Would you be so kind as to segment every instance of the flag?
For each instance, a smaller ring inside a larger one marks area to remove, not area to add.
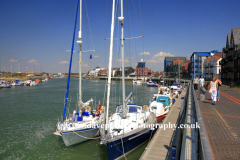
[[[92,55],[90,53],[90,59],[92,59]]]
[[[101,110],[101,104],[99,99],[99,110]]]
[[[99,99],[99,107],[101,107],[101,104]]]

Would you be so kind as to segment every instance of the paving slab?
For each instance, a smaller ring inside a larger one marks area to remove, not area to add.
[[[203,101],[199,101],[199,93],[197,90],[196,94],[198,98],[198,102],[203,120],[205,128],[206,128],[207,134],[214,159],[232,159],[230,160],[240,159],[240,95],[240,90],[232,88],[225,86],[221,86],[220,91],[221,89],[220,96],[221,96],[220,101],[215,104],[217,105],[212,105],[211,97],[209,93],[205,94],[206,99]]]

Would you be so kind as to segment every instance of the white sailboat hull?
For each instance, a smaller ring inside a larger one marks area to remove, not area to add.
[[[99,133],[99,128],[95,128],[91,129],[85,129],[72,132],[74,131],[63,132],[62,135],[62,137],[66,147],[71,147],[69,146],[75,145],[79,143],[83,142],[87,140],[89,140],[89,138],[92,138],[98,135]]]

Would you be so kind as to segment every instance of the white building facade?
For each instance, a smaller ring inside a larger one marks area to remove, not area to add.
[[[217,54],[213,56],[207,58],[204,62],[204,76],[205,80],[213,80],[211,79],[215,76],[218,76],[218,78],[221,78],[221,67],[220,62],[222,59],[222,53],[218,53],[220,54]]]

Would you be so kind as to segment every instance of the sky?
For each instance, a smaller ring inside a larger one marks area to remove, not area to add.
[[[127,38],[142,36],[145,38],[126,39],[124,44],[125,58],[125,66],[135,68],[138,61],[142,59],[146,62],[146,67],[155,71],[163,71],[163,62],[165,56],[185,56],[189,58],[193,52],[209,51],[216,50],[221,51],[226,43],[226,37],[227,33],[231,33],[231,29],[240,27],[239,19],[240,15],[239,8],[240,4],[240,0],[166,0],[123,0],[124,6],[123,12],[124,18],[124,37]],[[27,72],[45,72],[54,73],[61,72],[63,73],[68,72],[70,57],[70,53],[65,50],[71,50],[77,4],[77,0],[0,0],[0,51],[1,71],[7,71],[19,72],[19,60],[21,72],[24,72],[27,61]],[[83,0],[83,28],[82,32],[83,36],[83,51],[92,50],[96,52],[84,52],[82,57],[83,61],[83,73],[98,66],[102,68],[108,68],[108,63],[110,40],[105,38],[110,38],[110,32],[112,9],[112,0]],[[121,52],[119,40],[114,40],[113,59],[113,67],[121,67]],[[117,39],[121,38],[120,24],[117,19],[120,15],[120,8],[119,4],[116,8],[114,38]],[[78,72],[78,66],[79,56],[77,52],[74,52],[73,57],[72,72]],[[79,51],[79,47],[77,43],[79,27],[79,15],[78,17],[74,51]],[[89,58],[92,53],[92,59]]]

